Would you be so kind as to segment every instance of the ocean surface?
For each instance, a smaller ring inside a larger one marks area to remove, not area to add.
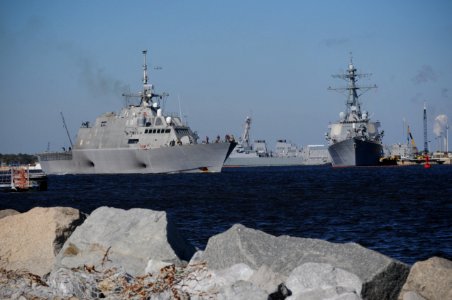
[[[425,169],[421,166],[389,167],[332,168],[328,166],[272,167],[258,168],[227,168],[217,174],[126,175],[79,175],[49,176],[48,181],[48,190],[42,192],[0,193],[0,209],[11,208],[23,212],[37,206],[70,206],[88,213],[101,206],[108,206],[126,209],[133,208],[144,208],[166,211],[186,237],[196,247],[204,249],[209,237],[225,231],[237,223],[275,235],[288,235],[296,237],[317,238],[335,242],[355,242],[409,264],[438,255],[452,260],[452,166],[433,165],[431,169]]]

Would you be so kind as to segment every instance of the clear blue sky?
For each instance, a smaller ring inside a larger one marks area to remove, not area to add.
[[[381,120],[385,145],[404,141],[403,118],[410,124],[417,143],[422,149],[423,141],[422,116],[423,101],[428,103],[430,148],[434,148],[433,119],[441,113],[452,119],[452,1],[265,1],[261,0],[143,1],[43,1],[2,0],[0,7],[0,153],[34,153],[46,150],[48,142],[53,151],[69,144],[59,114],[63,111],[73,140],[81,123],[94,120],[101,113],[120,110],[124,103],[121,93],[127,90],[138,91],[141,87],[142,49],[149,49],[148,60],[152,67],[161,66],[161,70],[151,70],[150,77],[158,92],[169,92],[166,111],[179,112],[179,104],[191,127],[202,137],[228,133],[240,136],[245,117],[250,114],[253,119],[251,138],[266,139],[271,148],[277,139],[285,138],[299,145],[326,144],[324,137],[329,122],[337,120],[339,112],[343,110],[346,96],[326,89],[346,83],[330,76],[346,70],[351,53],[359,71],[373,74],[370,79],[362,80],[361,85],[376,84],[379,88],[362,96],[364,109],[370,111],[373,119]]]

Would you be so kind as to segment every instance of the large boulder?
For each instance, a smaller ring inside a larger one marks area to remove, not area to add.
[[[334,267],[342,269],[358,276],[362,283],[361,297],[367,299],[396,299],[409,271],[408,266],[379,253],[365,248],[355,243],[338,244],[316,239],[298,238],[286,236],[276,237],[257,230],[250,229],[240,224],[237,224],[225,232],[210,238],[206,247],[200,258],[207,262],[209,268],[216,269],[223,269],[239,263],[244,263],[257,271],[261,266],[266,265],[274,272],[287,277],[297,267],[307,262],[324,263],[329,264]]]
[[[58,207],[48,208],[36,207],[27,212],[21,214],[11,215],[0,219],[0,268],[4,268],[8,270],[27,270],[32,273],[42,276],[51,271],[55,258],[63,244],[76,227],[83,222],[83,215],[76,209],[65,207]]]
[[[189,264],[185,270],[180,273],[184,273],[182,280],[174,287],[189,295],[189,299],[238,299],[248,300],[255,299],[260,299],[265,300],[269,297],[267,292],[252,282],[251,279],[256,272],[245,264],[237,264],[225,269],[219,270],[210,270],[206,268],[205,263],[196,263],[194,264]]]
[[[239,280],[230,285],[225,286],[220,290],[216,296],[216,299],[221,300],[228,300],[232,299],[237,300],[268,300],[268,294],[261,289],[257,287],[252,283],[248,281],[241,281]]]
[[[413,265],[405,284],[402,289],[399,296],[399,300],[412,299],[417,299],[414,297],[419,297],[419,299],[439,300],[446,299],[452,299],[452,261],[438,257],[433,257],[428,260],[417,262]]]
[[[0,219],[1,219],[8,216],[13,215],[19,214],[19,212],[15,210],[11,209],[3,209],[5,210],[0,210]]]
[[[286,277],[274,272],[266,265],[262,265],[248,280],[258,287],[270,294],[274,293],[277,288],[280,284],[286,280]]]
[[[297,300],[332,299],[343,299],[358,300],[362,299],[358,296],[361,292],[362,282],[356,275],[339,268],[336,268],[328,264],[320,263],[306,263],[294,269],[285,284],[292,294],[287,300]]]
[[[166,212],[138,208],[127,210],[105,207],[100,207],[91,213],[84,223],[78,227],[64,245],[57,258],[55,269],[62,267],[71,268],[87,265],[92,266],[99,270],[114,267],[121,267],[127,272],[133,275],[142,275],[152,259],[151,265],[155,265],[158,261],[180,265],[184,261],[188,261],[195,252],[195,248],[183,238],[175,226],[167,217]]]

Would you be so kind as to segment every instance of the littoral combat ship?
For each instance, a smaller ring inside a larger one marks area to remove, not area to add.
[[[332,90],[346,90],[348,93],[348,98],[346,102],[346,111],[339,114],[340,118],[339,122],[328,125],[330,131],[326,134],[326,138],[329,142],[328,150],[332,160],[332,165],[336,167],[349,166],[371,166],[378,165],[381,157],[383,156],[382,138],[384,132],[379,132],[380,122],[371,122],[369,116],[368,112],[361,110],[361,105],[359,99],[358,91],[361,90],[364,92],[377,86],[356,86],[357,79],[370,75],[368,74],[357,74],[357,70],[351,61],[348,67],[347,73],[333,76],[348,81],[348,86],[344,88],[334,89],[328,88]]]
[[[160,102],[167,94],[161,95],[154,93],[153,85],[148,82],[146,57],[147,51],[143,51],[144,56],[143,75],[143,91],[137,94],[123,96],[140,98],[140,105],[128,105],[118,114],[111,112],[106,113],[98,117],[92,127],[89,122],[84,122],[78,132],[76,143],[68,151],[58,152],[45,152],[38,155],[43,171],[48,174],[104,174],[127,173],[167,173],[190,172],[220,172],[225,161],[236,144],[235,142],[224,141],[210,144],[198,143],[198,135],[182,122],[180,116],[165,115],[160,106]]]

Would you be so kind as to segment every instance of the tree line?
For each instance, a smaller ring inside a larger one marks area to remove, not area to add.
[[[27,164],[34,164],[39,161],[38,160],[37,156],[33,155],[20,153],[18,154],[1,154],[0,152],[0,161],[1,165],[5,165],[20,164],[20,165]]]

